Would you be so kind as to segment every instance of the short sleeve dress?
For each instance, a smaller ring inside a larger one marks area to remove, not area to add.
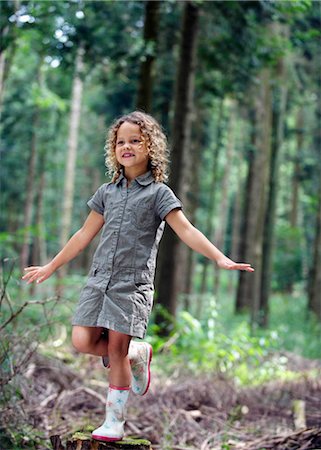
[[[122,173],[115,183],[106,183],[101,186],[87,203],[91,209],[104,216],[104,224],[98,246],[95,252],[86,285],[82,289],[77,307],[72,321],[73,325],[100,327],[117,331],[139,338],[145,338],[149,317],[152,309],[154,292],[154,281],[158,248],[165,226],[164,219],[168,213],[174,209],[182,209],[182,203],[165,183],[155,182],[152,173],[148,172],[138,177],[127,188],[127,181]]]

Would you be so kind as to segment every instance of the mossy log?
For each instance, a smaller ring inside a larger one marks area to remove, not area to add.
[[[63,444],[59,435],[55,435],[50,437],[51,443],[53,447],[53,450],[152,450],[150,441],[144,439],[126,438],[120,441],[112,442],[107,442],[99,441],[91,439],[90,433],[77,432],[71,437],[66,439],[66,445]]]

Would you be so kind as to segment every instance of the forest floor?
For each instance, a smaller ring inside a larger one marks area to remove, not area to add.
[[[169,378],[157,371],[153,376],[149,392],[143,398],[131,395],[128,406],[126,428],[126,435],[143,437],[150,440],[154,450],[186,450],[190,449],[205,450],[259,450],[263,449],[302,450],[321,449],[321,361],[313,361],[287,353],[289,369],[298,374],[293,381],[272,381],[258,386],[246,387],[236,386],[234,382],[221,376],[206,374],[202,375],[184,374],[179,369]],[[20,405],[34,430],[42,430],[46,445],[23,448],[51,449],[48,439],[50,435],[58,434],[62,437],[75,431],[99,426],[104,416],[106,386],[106,370],[102,367],[99,357],[81,357],[76,366],[63,358],[50,358],[39,353],[35,353],[26,370],[19,380],[21,395]],[[300,406],[304,408],[304,414],[296,418],[293,407],[294,400],[301,400]],[[306,422],[295,426],[295,420]],[[10,422],[10,409],[6,418]]]

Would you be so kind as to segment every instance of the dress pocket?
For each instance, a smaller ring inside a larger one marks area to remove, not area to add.
[[[133,205],[131,213],[131,220],[135,227],[141,230],[145,230],[151,227],[155,222],[155,215],[153,206],[153,202],[146,202],[138,203]]]
[[[103,292],[105,292],[107,285],[107,283],[106,270],[96,265],[93,265],[90,271],[86,286],[98,289]]]

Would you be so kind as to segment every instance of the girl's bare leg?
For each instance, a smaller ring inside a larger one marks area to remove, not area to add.
[[[128,356],[128,352],[131,336],[118,332],[109,329],[108,334],[108,353],[110,364],[110,369],[109,380],[112,385],[119,387],[125,387],[130,386],[131,382],[131,369],[129,360]]]
[[[73,345],[79,352],[86,353],[98,356],[108,356],[108,332],[105,328],[99,327],[73,326],[72,333],[72,341]]]
[[[80,352],[100,356],[108,356],[110,364],[110,373],[109,380],[112,385],[119,386],[129,386],[131,383],[131,370],[128,356],[128,352],[131,336],[111,330],[107,330],[101,327],[73,326],[72,335],[72,342],[75,348]]]

